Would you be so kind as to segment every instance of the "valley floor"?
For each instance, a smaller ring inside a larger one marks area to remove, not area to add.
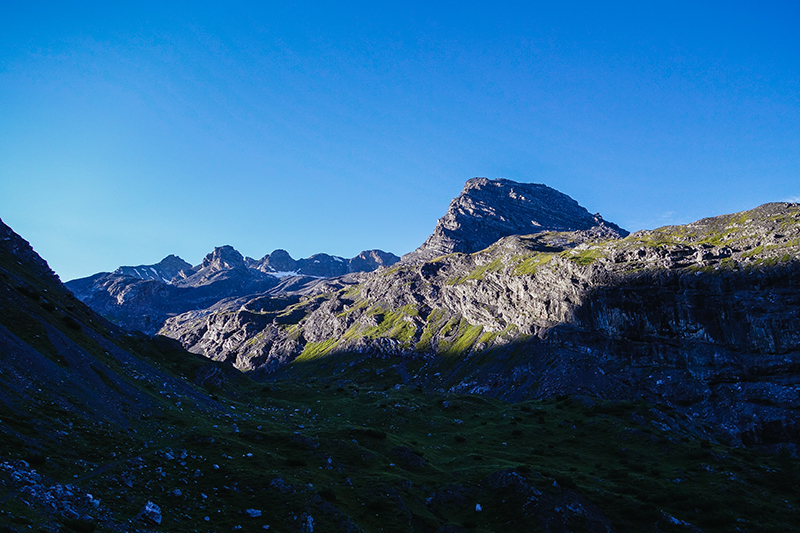
[[[0,447],[0,532],[29,531],[301,531],[791,531],[800,523],[797,483],[800,463],[785,453],[770,456],[698,438],[694,433],[666,429],[682,426],[681,414],[644,403],[615,403],[568,397],[509,404],[479,396],[430,393],[417,389],[343,379],[240,384],[213,392],[220,409],[201,407],[186,396],[155,390],[165,408],[144,416],[125,431],[52,408],[19,415],[4,414]],[[160,524],[141,513],[149,504],[158,509]]]

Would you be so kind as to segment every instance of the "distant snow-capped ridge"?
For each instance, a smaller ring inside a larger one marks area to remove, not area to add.
[[[155,280],[169,283],[180,271],[192,268],[192,265],[175,255],[170,254],[158,263],[151,265],[127,266],[122,266],[117,269],[111,274],[128,276],[146,280]]]
[[[357,272],[369,272],[383,266],[391,266],[401,259],[393,253],[377,250],[366,250],[354,257],[350,258],[320,253],[307,258],[294,260],[286,250],[278,249],[258,260],[242,256],[233,246],[225,245],[214,249],[211,253],[207,254],[200,264],[193,266],[176,255],[171,254],[158,263],[150,265],[121,266],[110,274],[130,277],[145,280],[154,280],[172,284],[186,284],[185,280],[199,273],[209,271],[219,271],[238,268],[249,268],[280,279],[292,276],[305,276],[319,278],[329,278]]]
[[[298,294],[319,290],[324,292],[340,288],[344,282],[336,281],[344,276],[373,271],[382,266],[389,266],[399,261],[399,256],[379,250],[367,250],[350,259],[320,253],[305,259],[295,260],[284,250],[276,250],[259,260],[243,256],[230,245],[215,248],[195,267],[173,254],[153,265],[123,266],[110,273],[104,272],[67,282],[67,286],[77,298],[124,327],[152,334],[157,332],[167,318],[189,311],[208,307],[222,300],[254,294],[269,294],[273,295]]]

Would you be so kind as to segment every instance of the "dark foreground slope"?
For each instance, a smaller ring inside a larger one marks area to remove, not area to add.
[[[785,452],[769,456],[717,442],[708,428],[666,406],[565,397],[511,404],[481,396],[441,393],[395,385],[398,360],[387,359],[385,372],[365,365],[347,365],[333,378],[256,384],[225,366],[188,354],[166,339],[152,339],[124,334],[74,299],[26,242],[0,223],[0,522],[0,532],[148,532],[295,531],[435,532],[442,531],[612,531],[790,531],[798,522],[798,461]]]

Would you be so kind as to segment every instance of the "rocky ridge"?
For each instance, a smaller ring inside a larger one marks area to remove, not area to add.
[[[144,280],[159,280],[168,283],[182,271],[191,269],[192,265],[177,256],[170,254],[158,263],[152,265],[126,266],[122,266],[115,270],[112,274],[116,275],[127,276]]]
[[[349,283],[346,279],[341,282],[326,279],[351,276],[396,263],[400,257],[378,250],[367,250],[350,259],[319,253],[307,259],[294,260],[285,250],[277,250],[259,260],[245,257],[231,246],[222,246],[209,253],[200,264],[193,267],[176,256],[169,256],[157,264],[134,267],[123,266],[111,273],[101,273],[67,282],[67,287],[82,301],[110,320],[127,329],[153,334],[159,330],[167,318],[185,312],[205,309],[225,299],[265,293],[276,295],[287,293],[302,294],[317,291],[336,290]]]
[[[438,389],[487,394],[513,400],[579,393],[598,397],[665,402],[725,430],[734,441],[760,445],[800,442],[800,421],[797,416],[800,355],[800,208],[797,204],[767,204],[750,211],[706,219],[690,224],[634,233],[623,239],[599,237],[593,229],[506,237],[476,253],[453,253],[425,262],[406,262],[370,275],[360,283],[334,292],[281,303],[262,299],[234,301],[222,312],[168,319],[161,333],[177,339],[189,350],[249,370],[289,372],[310,363],[336,369],[337,354],[366,361],[373,357],[399,357],[401,361],[423,361],[424,367],[416,372],[404,371],[404,381]]]
[[[350,259],[324,254],[316,254],[306,259],[295,260],[284,250],[276,250],[255,263],[252,266],[263,272],[281,277],[294,276],[306,276],[324,278],[331,278],[359,272],[371,272],[380,267],[391,266],[401,259],[390,253],[379,250],[367,250]]]

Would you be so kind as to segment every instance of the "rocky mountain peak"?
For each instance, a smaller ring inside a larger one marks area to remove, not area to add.
[[[169,267],[182,269],[187,268],[192,266],[180,257],[173,254],[170,254],[160,261],[157,265],[165,268]]]
[[[265,256],[260,263],[260,269],[265,272],[290,272],[295,271],[297,267],[297,263],[285,249],[275,249],[272,253]]]
[[[357,272],[370,272],[381,266],[389,266],[399,261],[399,256],[380,250],[369,250],[363,251],[355,257],[348,259],[343,257],[320,253],[307,258],[296,260],[291,257],[287,251],[281,249],[277,249],[260,260],[255,268],[263,272],[281,277],[288,275],[296,275],[316,277],[336,277]]]
[[[439,220],[433,233],[420,248],[403,257],[404,261],[428,260],[438,256],[456,252],[471,253],[484,249],[503,237],[514,235],[524,235],[548,231],[580,231],[601,228],[612,236],[624,237],[629,233],[614,224],[606,221],[598,214],[593,215],[569,196],[543,184],[519,183],[505,179],[474,178],[467,181],[460,195],[452,200],[446,214]]]
[[[168,283],[177,275],[182,271],[191,269],[192,265],[182,259],[174,254],[170,254],[158,263],[152,265],[122,266],[116,269],[112,274],[127,276],[144,280],[156,280]]]
[[[363,251],[356,256],[349,260],[349,272],[369,272],[383,266],[390,266],[398,262],[401,259],[395,254],[373,249]]]
[[[246,268],[244,257],[230,245],[227,245],[219,247],[215,247],[214,251],[208,254],[203,260],[201,269],[224,270],[242,268]]]

